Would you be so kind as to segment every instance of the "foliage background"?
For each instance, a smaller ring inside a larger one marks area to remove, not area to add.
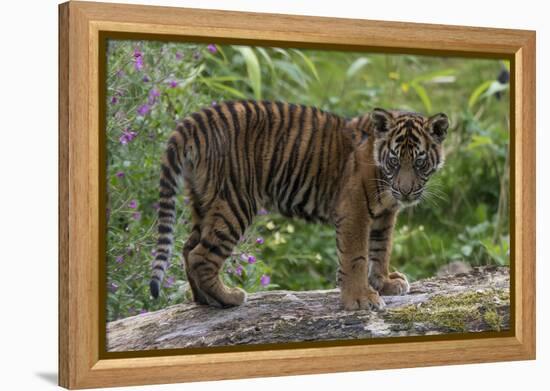
[[[405,273],[413,280],[433,275],[443,266],[455,261],[476,265],[487,264],[507,265],[509,256],[509,172],[509,128],[508,63],[494,60],[232,46],[146,41],[109,41],[107,57],[107,249],[108,321],[162,308],[185,300],[189,295],[181,262],[181,249],[188,232],[186,198],[181,198],[174,254],[160,299],[153,302],[149,295],[148,284],[155,243],[155,224],[158,190],[159,163],[168,134],[174,129],[176,121],[212,102],[244,98],[281,100],[312,105],[349,117],[364,113],[375,107],[398,108],[431,114],[444,111],[450,117],[452,125],[446,142],[447,160],[445,167],[430,183],[434,196],[428,201],[401,213],[394,241],[391,266]],[[223,276],[227,283],[243,287],[249,292],[265,289],[311,290],[333,287],[337,265],[333,230],[330,226],[314,225],[261,211],[256,221],[226,264]]]

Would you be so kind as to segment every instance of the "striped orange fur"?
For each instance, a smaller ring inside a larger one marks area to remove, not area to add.
[[[442,143],[448,127],[447,117],[442,113],[429,118],[419,114],[378,109],[364,115],[348,119],[312,107],[280,102],[239,101],[220,103],[203,109],[183,119],[169,138],[161,168],[157,250],[150,287],[153,296],[157,297],[171,255],[175,220],[176,195],[181,182],[191,201],[192,229],[183,251],[187,276],[196,302],[222,307],[242,304],[246,296],[243,290],[226,286],[218,275],[223,263],[262,207],[286,216],[333,224],[337,234],[337,245],[340,267],[337,277],[345,309],[383,307],[383,301],[378,294],[405,294],[408,290],[408,282],[402,273],[388,271],[393,226],[399,209],[420,199],[427,180],[443,163]]]

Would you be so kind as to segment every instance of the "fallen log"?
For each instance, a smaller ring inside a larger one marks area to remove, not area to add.
[[[364,310],[349,312],[342,309],[338,290],[310,291],[267,291],[250,294],[246,303],[242,306],[226,309],[220,309],[188,303],[179,304],[154,312],[134,316],[107,323],[107,351],[127,351],[182,348],[335,340],[361,339],[402,336],[427,335],[462,332],[500,331],[509,329],[509,268],[494,267],[477,267],[466,273],[436,277],[413,282],[408,296],[385,296],[386,309],[378,312]]]

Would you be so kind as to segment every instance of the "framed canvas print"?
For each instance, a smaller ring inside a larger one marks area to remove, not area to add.
[[[535,358],[535,32],[528,31],[80,2],[59,5],[60,139],[60,347],[59,352],[60,386],[83,388],[528,359]]]

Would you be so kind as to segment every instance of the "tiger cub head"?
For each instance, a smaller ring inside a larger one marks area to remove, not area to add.
[[[444,152],[442,144],[446,136],[449,123],[447,115],[440,113],[430,117],[426,117],[417,113],[394,111],[388,111],[377,108],[369,115],[374,135],[374,157],[375,163],[386,178],[382,179],[386,189],[401,206],[408,206],[416,204],[421,200],[429,178],[444,165]]]

